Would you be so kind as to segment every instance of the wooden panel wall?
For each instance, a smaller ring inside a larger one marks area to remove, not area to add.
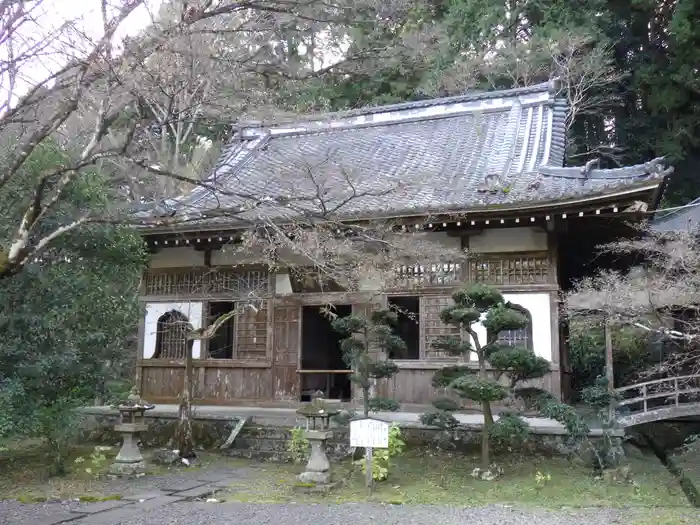
[[[208,404],[232,404],[242,401],[253,401],[268,400],[272,398],[271,383],[272,372],[268,366],[227,366],[227,363],[218,363],[211,361],[194,361],[194,397],[197,402]],[[184,364],[152,363],[142,367],[141,376],[141,392],[144,399],[156,403],[176,403],[184,385]]]
[[[211,404],[232,404],[238,401],[245,400],[257,401],[272,399],[271,384],[271,370],[267,368],[221,368],[205,367],[195,371],[196,382],[194,399],[211,400]]]
[[[453,397],[443,388],[434,388],[431,383],[434,373],[441,367],[428,368],[422,366],[414,368],[402,367],[398,373],[382,388],[382,394],[390,396],[400,403],[417,404],[427,404],[436,398],[445,397]],[[543,388],[559,398],[561,394],[560,383],[560,373],[558,369],[538,380],[518,385]],[[463,399],[463,404],[469,406],[469,402]]]

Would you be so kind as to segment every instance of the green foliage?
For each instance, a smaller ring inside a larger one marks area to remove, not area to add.
[[[476,373],[476,371],[468,366],[461,365],[445,366],[434,373],[432,380],[432,385],[436,388],[441,388],[448,387],[457,379],[467,375]]]
[[[450,411],[445,410],[435,407],[435,410],[429,411],[420,415],[419,419],[421,423],[427,426],[430,426],[445,430],[453,430],[459,427],[460,423]]]
[[[130,229],[100,224],[86,224],[57,238],[39,260],[30,262],[19,274],[3,279],[0,289],[0,329],[4,335],[0,343],[0,399],[4,400],[0,428],[1,435],[42,437],[47,440],[54,452],[57,472],[63,471],[63,452],[75,426],[73,407],[93,402],[108,378],[121,376],[136,349],[131,345],[141,312],[138,300],[138,285],[146,257],[141,238]],[[6,247],[20,214],[39,175],[64,164],[67,153],[53,144],[46,142],[33,153],[23,168],[26,172],[0,191],[0,245]],[[35,235],[41,236],[85,210],[100,212],[112,198],[105,182],[97,172],[81,172],[57,206],[47,211]]]
[[[293,462],[299,464],[306,462],[308,460],[310,443],[306,437],[304,429],[300,427],[296,427],[290,430],[290,438],[287,443],[286,448]]]
[[[74,464],[81,466],[85,473],[98,477],[101,470],[107,461],[107,457],[105,453],[111,450],[111,447],[105,446],[96,446],[90,454],[86,461],[85,457],[80,456],[74,459]]]
[[[372,477],[374,481],[383,481],[387,479],[389,475],[391,464],[391,459],[402,454],[405,450],[406,444],[402,437],[400,426],[396,423],[392,423],[389,428],[389,440],[387,449],[374,449],[372,456]],[[366,460],[363,458],[355,461],[354,464],[360,466],[363,473],[366,473]]]
[[[539,407],[540,415],[543,417],[552,419],[561,423],[566,429],[568,434],[572,441],[579,441],[585,437],[590,431],[589,427],[572,406],[560,402],[553,398],[551,399],[543,400]]]
[[[474,308],[480,312],[484,313],[497,306],[503,304],[504,300],[502,294],[496,288],[478,283],[470,284],[466,287],[454,293],[452,297],[456,304],[466,307]],[[473,322],[479,319],[475,319]]]
[[[464,365],[445,367],[435,373],[433,380],[433,386],[448,388],[462,397],[480,403],[484,414],[484,425],[482,433],[482,470],[486,471],[490,467],[489,442],[502,449],[524,442],[529,426],[516,414],[506,414],[496,424],[492,419],[492,403],[516,396],[516,385],[520,382],[538,378],[549,372],[549,362],[525,348],[505,346],[498,343],[498,335],[505,330],[513,330],[527,327],[530,321],[527,315],[505,300],[497,289],[481,284],[472,284],[453,294],[455,304],[441,311],[441,320],[460,328],[462,335],[439,340],[436,346],[466,356],[471,352],[476,353],[478,360],[478,371]],[[452,413],[460,408],[453,401],[441,399],[434,403],[435,410],[421,416],[421,421],[425,424],[451,430],[460,426]],[[487,330],[487,341],[480,341],[473,326],[480,321]],[[507,385],[500,382],[501,376],[508,379]],[[539,405],[539,395],[530,402]],[[470,338],[474,346],[461,342]]]
[[[523,419],[516,414],[508,412],[500,414],[498,419],[491,428],[489,432],[489,437],[491,442],[497,450],[505,450],[510,451],[517,447],[521,446],[528,439],[529,433],[529,426]]]
[[[473,350],[472,345],[467,341],[455,336],[440,336],[433,345],[434,348],[445,351],[451,355],[456,356],[468,356]],[[447,316],[448,318],[452,317]]]
[[[440,411],[453,412],[459,410],[462,406],[457,402],[450,398],[439,398],[433,401],[433,406]]]
[[[487,358],[492,367],[507,374],[513,387],[520,382],[542,377],[549,372],[550,366],[549,362],[545,359],[536,355],[527,348],[519,347],[499,347],[494,345],[495,351],[488,351]]]
[[[384,398],[369,396],[373,380],[385,379],[394,376],[398,371],[397,364],[384,360],[375,359],[372,354],[375,349],[383,351],[385,356],[395,352],[400,354],[406,350],[406,344],[401,338],[395,335],[393,328],[397,321],[397,316],[395,312],[386,310],[373,311],[368,317],[354,315],[333,319],[332,328],[344,336],[341,342],[343,357],[348,366],[353,370],[349,378],[363,390],[363,405],[365,418],[371,411],[390,410],[398,410],[399,406],[397,402]]]
[[[506,330],[515,330],[524,328],[528,325],[529,320],[524,314],[519,311],[514,309],[505,303],[498,303],[489,309],[482,324],[487,331],[493,334],[497,334]]]
[[[577,399],[585,387],[593,386],[598,376],[605,375],[605,345],[603,328],[590,327],[587,323],[578,323],[574,318],[570,324],[569,345],[569,355],[572,371],[572,388]],[[613,368],[615,385],[621,385],[633,383],[638,373],[642,371],[661,358],[660,353],[654,352],[648,333],[633,327],[613,327],[612,331],[613,353]]]
[[[369,398],[368,402],[369,412],[392,411],[398,411],[400,408],[400,404],[395,400],[385,397],[377,396]]]
[[[462,397],[480,402],[491,402],[503,400],[508,396],[508,388],[491,379],[475,375],[466,375],[455,380],[449,387],[453,389]]]

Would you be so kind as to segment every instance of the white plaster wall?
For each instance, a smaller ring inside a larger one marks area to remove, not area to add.
[[[477,253],[512,252],[529,251],[543,251],[547,250],[548,244],[546,231],[538,227],[518,227],[514,228],[506,228],[485,230],[478,234],[469,236],[469,251]]]
[[[227,266],[241,264],[258,264],[266,262],[265,256],[260,249],[244,249],[236,246],[224,247],[220,250],[213,250],[211,256],[211,262],[212,266]],[[279,263],[283,265],[309,265],[311,261],[288,250],[281,249],[278,253]]]
[[[196,267],[204,266],[204,252],[198,251],[191,247],[186,246],[180,247],[165,248],[151,256],[150,264],[150,268]]]
[[[513,293],[511,294],[504,294],[504,299],[520,306],[526,309],[530,312],[532,319],[533,350],[535,354],[551,362],[553,356],[551,322],[551,310],[550,295],[547,293]],[[480,343],[485,345],[486,341],[486,330],[480,323],[474,327]],[[477,360],[476,354],[472,353],[471,360]]]
[[[143,358],[146,359],[152,358],[155,352],[157,329],[157,321],[162,315],[172,310],[176,310],[186,316],[194,329],[202,328],[203,302],[155,302],[146,304],[145,325],[143,347]],[[194,340],[193,345],[193,358],[199,359],[201,355],[201,340]]]
[[[288,273],[277,273],[275,276],[275,293],[278,295],[285,295],[292,294],[293,290],[290,277]]]

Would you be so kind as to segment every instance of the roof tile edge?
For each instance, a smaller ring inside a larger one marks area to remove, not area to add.
[[[503,90],[491,91],[380,106],[367,107],[343,112],[328,113],[317,117],[295,122],[280,123],[267,127],[257,122],[247,126],[243,126],[237,134],[240,139],[253,139],[269,133],[273,137],[362,127],[447,117],[476,112],[509,109],[516,100],[523,106],[538,105],[553,102],[560,89],[558,82],[555,80],[530,86]]]

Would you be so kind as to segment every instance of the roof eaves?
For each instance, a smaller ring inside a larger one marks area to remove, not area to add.
[[[400,213],[392,212],[381,214],[370,214],[360,217],[355,214],[344,217],[339,215],[338,220],[350,220],[355,221],[405,219],[416,217],[423,217],[439,214],[446,215],[478,213],[491,215],[496,214],[524,212],[530,212],[537,213],[543,210],[551,209],[556,210],[572,206],[592,204],[620,197],[628,198],[651,191],[658,187],[662,180],[657,178],[616,187],[609,187],[596,192],[577,197],[558,199],[544,199],[540,201],[522,202],[500,205],[496,207],[491,205],[479,206],[445,208],[441,209],[417,208],[408,212]],[[233,217],[228,221],[213,221],[205,217],[199,222],[187,222],[159,225],[145,225],[137,227],[142,235],[169,233],[179,233],[203,231],[216,231],[224,229],[238,229],[250,226],[250,221],[237,220]],[[290,219],[273,219],[273,222],[285,223]],[[209,213],[216,213],[215,209]]]

